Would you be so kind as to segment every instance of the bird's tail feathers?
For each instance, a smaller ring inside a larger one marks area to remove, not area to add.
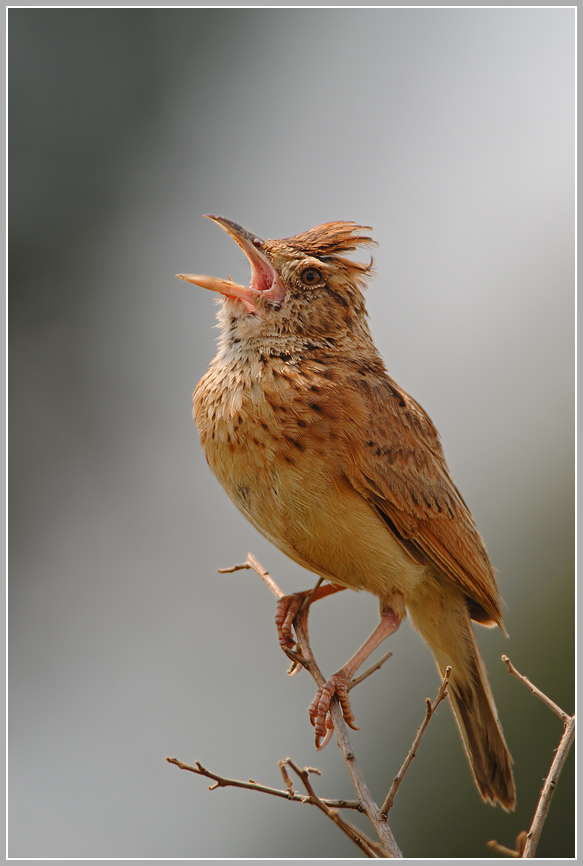
[[[464,599],[460,594],[459,603],[445,606],[438,605],[441,615],[435,615],[435,609],[430,605],[409,608],[413,624],[417,628],[432,651],[443,676],[448,665],[452,668],[448,688],[450,699],[478,789],[485,800],[494,803],[499,802],[505,810],[513,810],[515,803],[515,787],[511,768],[512,760],[505,742],[485,670],[475,638],[469,614]]]

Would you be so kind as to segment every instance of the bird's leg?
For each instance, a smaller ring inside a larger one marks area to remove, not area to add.
[[[294,649],[295,643],[292,632],[292,623],[299,609],[307,597],[313,593],[310,603],[345,589],[346,587],[333,584],[325,584],[318,587],[315,592],[308,590],[281,597],[277,602],[275,621],[278,633],[279,643],[283,649]],[[307,618],[308,608],[304,612],[303,616]]]
[[[397,630],[404,616],[404,608],[399,603],[392,607],[387,603],[381,606],[381,621],[369,638],[348,662],[323,685],[318,690],[309,710],[310,719],[315,729],[316,741],[316,748],[320,749],[327,743],[332,731],[332,722],[329,716],[330,705],[334,694],[338,697],[345,722],[354,730],[358,730],[350,704],[348,694],[350,682],[356,671],[374,650],[384,639]]]

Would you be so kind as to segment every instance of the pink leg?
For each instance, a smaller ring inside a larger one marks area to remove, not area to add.
[[[298,611],[305,599],[312,591],[308,590],[281,597],[277,602],[275,622],[277,628],[280,645],[284,648],[293,649],[296,643],[293,637],[292,630],[292,623]],[[345,589],[347,587],[331,584],[320,585],[313,596],[312,602]]]
[[[387,637],[398,629],[404,614],[398,615],[394,609],[385,605],[381,610],[381,621],[369,638],[350,660],[319,689],[309,709],[310,719],[315,729],[317,750],[321,748],[328,742],[327,731],[332,731],[332,722],[329,716],[330,705],[334,694],[338,696],[345,722],[355,730],[359,728],[354,724],[355,718],[351,709],[348,692],[350,682],[356,671],[373,651]]]

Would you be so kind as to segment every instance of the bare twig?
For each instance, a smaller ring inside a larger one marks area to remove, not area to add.
[[[276,598],[279,599],[283,597],[284,593],[254,556],[248,552],[246,561],[241,564],[226,568],[218,569],[218,573],[231,573],[238,570],[247,569],[253,569],[268,587]],[[287,648],[283,648],[285,652],[293,663],[288,671],[288,675],[292,676],[297,673],[304,667],[309,670],[309,660],[303,658],[300,654],[293,650]],[[322,582],[321,577],[311,592],[302,604],[298,613],[302,615],[306,608],[306,603],[309,604],[318,587]]]
[[[290,777],[285,768],[285,761],[279,761],[278,763],[283,777],[286,788],[289,794],[293,796],[293,785]]]
[[[555,789],[558,779],[575,736],[575,716],[570,716],[565,712],[537,687],[533,685],[527,677],[518,672],[507,656],[503,655],[502,659],[506,664],[510,673],[516,677],[527,686],[532,693],[540,699],[554,712],[562,719],[565,726],[563,735],[542,790],[531,826],[528,832],[522,830],[517,839],[517,847],[515,851],[509,849],[493,840],[487,844],[492,848],[508,856],[526,858],[534,858],[536,849],[550,806],[551,799]]]
[[[278,762],[286,789],[272,788],[258,784],[252,779],[244,782],[220,776],[205,768],[197,761],[193,767],[175,758],[165,759],[180,768],[211,779],[210,791],[218,787],[239,787],[315,806],[334,822],[368,857],[403,857],[388,824],[387,817],[403,779],[416,754],[422,737],[438,705],[446,698],[451,668],[448,667],[434,702],[427,699],[425,717],[380,809],[373,800],[355,757],[338,698],[334,695],[330,707],[331,733],[335,731],[337,740],[357,795],[358,800],[342,800],[322,798],[317,795],[309,778],[311,773],[321,774],[314,768],[300,768],[291,758]],[[530,831],[519,834],[515,851],[494,841],[488,843],[491,848],[508,857],[533,857],[556,783],[574,737],[574,718],[565,713],[525,677],[516,670],[507,657],[502,656],[509,670],[564,720],[565,731],[543,789]],[[304,666],[320,689],[326,682],[313,656],[308,637],[308,619],[309,607],[320,584],[321,578],[304,600],[296,614],[293,624],[297,640],[296,649],[283,649],[293,663],[290,674]],[[278,600],[285,594],[250,552],[245,562],[228,568],[219,569],[219,573],[230,573],[243,569],[253,569]],[[371,822],[380,840],[380,844],[372,840],[338,813],[338,809],[352,809],[365,813]],[[379,669],[392,654],[388,653],[348,685],[350,690]],[[306,794],[296,793],[286,766],[291,768],[303,784]]]
[[[381,842],[381,847],[364,839],[363,835],[338,816],[329,815],[357,845],[355,834],[364,843],[363,852],[367,846],[373,851],[372,844],[379,850],[367,856],[403,857],[387,822],[387,814],[391,807],[398,788],[414,756],[420,740],[438,704],[445,698],[449,673],[447,672],[433,706],[428,699],[426,716],[407,758],[395,778],[381,811],[373,800],[363,775],[356,761],[338,699],[334,696],[330,709],[330,715],[341,751],[363,810],[373,825]],[[326,682],[314,658],[309,642],[307,621],[310,602],[321,582],[321,578],[306,598],[294,618],[294,624],[297,640],[297,650],[283,649],[294,664],[288,673],[295,673],[299,664],[308,671],[319,688]],[[249,553],[244,564],[225,569],[219,569],[222,573],[252,568],[279,600],[284,594],[258,561]],[[357,685],[381,667],[393,653],[389,652],[362,674],[350,683],[350,689]],[[289,777],[286,773],[284,780],[288,790]],[[329,812],[331,808],[325,801],[321,801]],[[295,771],[295,764],[287,762]]]
[[[525,846],[527,835],[526,831],[521,831],[517,837],[516,844],[516,849],[511,849],[492,840],[487,843],[487,846],[508,857],[518,858],[522,858]]]
[[[316,592],[320,586],[323,582],[323,578],[319,578],[315,585],[306,597],[298,610],[297,615],[302,616],[308,611]]]
[[[241,570],[250,569],[251,567],[247,562],[243,562],[245,563],[236,564],[232,566],[217,569],[217,573],[223,574],[232,573]]]
[[[510,673],[516,677],[526,685],[532,693],[540,699],[563,720],[564,724],[568,723],[571,717],[566,713],[537,687],[533,685],[527,677],[518,672],[506,655],[502,655],[502,659],[506,664]]]
[[[340,748],[363,810],[373,825],[382,844],[384,856],[395,857],[403,857],[386,820],[380,817],[378,807],[372,798],[361,771],[357,764],[338,700],[335,696],[330,707],[330,714]],[[292,661],[305,667],[319,687],[325,684],[325,680],[313,656],[307,634],[307,612],[303,604],[294,620],[298,652],[285,650]],[[240,566],[231,567],[230,572],[241,568],[252,568],[269,587],[277,599],[285,595],[261,565],[252,555],[248,554],[246,561]],[[311,594],[312,598],[321,581],[318,581]]]
[[[244,563],[221,569],[217,569],[218,573],[232,573],[238,570],[247,569],[253,569],[278,599],[284,596],[283,592],[272,579],[268,573],[255,558],[251,553],[248,553],[246,561]]]
[[[167,757],[166,761],[184,770],[203,776],[212,780],[214,784],[208,787],[210,791],[220,787],[236,787],[251,790],[302,803],[310,802],[306,795],[297,794],[292,791],[268,787],[257,783],[253,779],[247,782],[223,777],[212,772],[196,761],[194,766],[185,763],[175,757]],[[360,803],[356,800],[334,799],[321,798],[321,802],[331,809],[352,809],[358,811],[364,811]]]
[[[394,779],[381,808],[374,801],[355,758],[338,698],[334,695],[330,707],[330,718],[351,779],[358,796],[358,800],[346,800],[322,798],[317,795],[309,778],[311,773],[321,774],[318,769],[307,767],[302,769],[290,758],[279,762],[286,790],[260,785],[252,779],[246,782],[220,776],[208,770],[197,761],[193,767],[175,758],[166,757],[167,761],[182,769],[212,779],[209,791],[220,787],[237,787],[315,806],[323,812],[369,857],[403,857],[387,822],[387,817],[401,783],[415,755],[428,724],[438,706],[446,697],[451,668],[448,667],[437,695],[433,703],[427,698],[425,718],[402,765]],[[565,729],[540,797],[530,830],[521,832],[517,838],[515,851],[493,840],[487,845],[507,857],[529,858],[534,856],[553,793],[570,748],[574,740],[575,718],[570,716],[514,668],[508,657],[504,655],[503,659],[510,673],[524,683],[528,688],[563,720]],[[319,688],[325,684],[325,680],[315,660],[309,643],[307,622],[310,604],[322,580],[320,579],[305,599],[295,616],[293,624],[297,639],[297,649],[283,649],[294,664],[289,674],[302,667],[308,671]],[[253,569],[277,599],[283,598],[284,593],[252,554],[248,553],[245,563],[219,569],[219,573],[231,573],[244,569]],[[375,829],[381,844],[372,840],[338,813],[338,809],[351,809],[365,813]],[[393,653],[389,652],[348,685],[350,690],[381,667]],[[306,790],[306,794],[295,793],[286,765],[296,773]]]
[[[367,816],[373,825],[385,852],[385,856],[401,858],[402,854],[390,829],[385,819],[380,816],[378,808],[371,795],[363,775],[357,763],[337,697],[333,696],[330,708],[330,714],[337,738],[338,745],[341,750],[355,790]],[[308,640],[305,625],[307,617],[295,615],[294,624],[298,647],[303,658],[309,661],[309,667],[305,665],[315,682],[318,688],[325,684],[325,680],[313,656]]]
[[[288,676],[294,676],[303,668],[309,671],[310,670],[311,660],[305,658],[299,653],[287,647],[282,647],[283,651],[293,663],[287,672]]]
[[[331,807],[316,794],[309,778],[311,772],[321,773],[312,767],[302,769],[289,758],[284,762],[280,762],[280,766],[287,763],[300,778],[308,794],[308,801],[319,808],[369,857],[388,857],[385,849],[369,838],[356,827],[341,816],[336,809]]]
[[[447,697],[447,689],[451,672],[451,666],[447,666],[441,686],[433,703],[427,697],[426,702],[426,714],[423,722],[419,729],[411,747],[402,765],[394,779],[380,811],[381,817],[386,817],[393,805],[396,794],[401,783],[409,767],[415,756],[422,737],[428,725],[430,720],[438,706]]]
[[[524,850],[523,857],[528,858],[534,857],[544,822],[548,813],[551,799],[553,794],[561,771],[571,746],[574,740],[575,730],[575,716],[569,719],[549,773],[545,781],[532,824],[528,833]]]
[[[351,680],[348,686],[348,691],[352,690],[357,685],[361,683],[373,673],[381,668],[384,663],[394,654],[389,651],[378,661],[370,667],[362,674]]]

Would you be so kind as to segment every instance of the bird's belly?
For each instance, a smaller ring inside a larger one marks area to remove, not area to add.
[[[281,429],[277,436],[259,420],[249,419],[236,430],[213,431],[214,436],[201,437],[209,465],[235,504],[258,530],[297,563],[335,583],[385,596],[397,591],[406,599],[414,595],[427,574],[427,568],[414,561],[401,546],[371,506],[352,486],[338,468],[331,454],[332,443],[294,443]]]

